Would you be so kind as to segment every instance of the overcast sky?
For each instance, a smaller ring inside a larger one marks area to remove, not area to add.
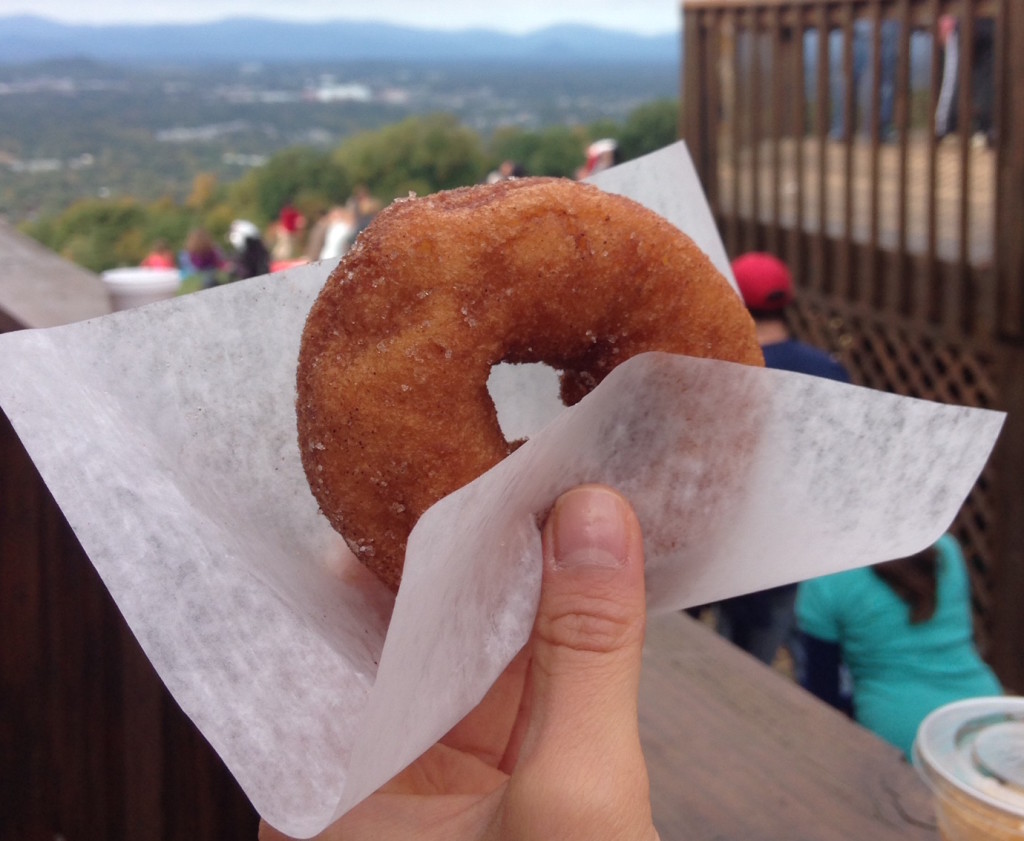
[[[482,27],[520,33],[557,23],[583,23],[647,34],[673,33],[679,30],[680,0],[507,0],[503,3],[477,0],[302,0],[153,0],[131,3],[120,0],[0,0],[0,16],[29,13],[71,23],[121,23],[209,21],[226,17],[251,16],[310,21],[330,19],[373,20],[422,27],[453,29]]]

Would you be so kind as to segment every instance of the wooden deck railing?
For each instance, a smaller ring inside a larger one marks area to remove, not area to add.
[[[1016,0],[688,0],[683,4],[685,57],[681,132],[687,140],[730,253],[769,249],[791,264],[801,291],[793,321],[798,334],[840,355],[860,384],[926,398],[1006,410],[1010,415],[997,452],[954,525],[973,562],[979,633],[985,651],[1009,686],[1024,690],[1024,488],[1017,478],[1024,472],[1024,111],[1024,4]],[[960,119],[951,133],[936,130],[945,74],[956,83],[953,101]],[[948,15],[958,26],[952,42],[945,39]],[[956,44],[960,57],[954,64],[948,43]]]
[[[216,754],[174,702],[145,657],[6,418],[0,413],[0,839],[7,841],[50,841],[54,839],[254,841],[257,830],[256,814]],[[99,277],[74,266],[0,222],[0,331],[60,325],[109,312],[109,302]]]

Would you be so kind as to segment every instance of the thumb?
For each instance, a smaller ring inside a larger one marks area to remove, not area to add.
[[[639,751],[637,729],[637,700],[645,620],[642,535],[635,514],[626,500],[609,487],[587,484],[560,496],[549,516],[543,532],[544,562],[541,596],[533,636],[530,709],[520,756],[524,759],[539,745],[569,761],[605,760],[618,741],[624,749]]]

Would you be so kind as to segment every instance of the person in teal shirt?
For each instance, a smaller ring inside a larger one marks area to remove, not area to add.
[[[797,624],[804,638],[806,658],[801,683],[813,693],[837,707],[844,708],[840,687],[841,665],[845,665],[852,680],[852,714],[857,721],[910,756],[919,723],[937,707],[960,699],[1003,694],[999,680],[979,655],[974,642],[969,577],[960,545],[951,534],[945,534],[927,551],[905,559],[839,573],[800,583],[796,605]]]

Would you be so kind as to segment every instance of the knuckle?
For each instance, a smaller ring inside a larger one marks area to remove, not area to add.
[[[593,596],[581,603],[578,597],[564,606],[556,605],[539,617],[537,631],[540,637],[552,645],[582,652],[603,653],[618,650],[642,640],[643,632],[643,618],[634,615],[612,597]]]

